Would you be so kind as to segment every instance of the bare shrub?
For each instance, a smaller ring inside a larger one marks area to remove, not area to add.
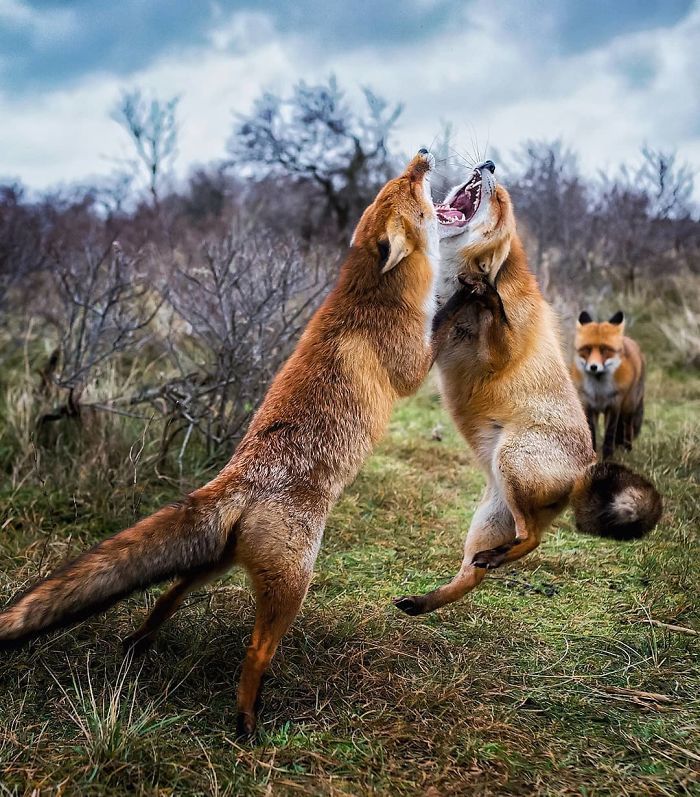
[[[288,355],[328,284],[329,275],[325,253],[318,248],[303,254],[293,242],[281,240],[255,231],[253,221],[239,218],[235,228],[224,238],[206,240],[197,251],[176,257],[167,275],[167,293],[172,315],[169,332],[164,341],[170,366],[176,375],[160,385],[146,388],[131,398],[131,405],[148,402],[169,420],[163,439],[163,453],[167,451],[177,437],[181,436],[178,459],[180,463],[194,431],[205,440],[208,455],[216,455],[222,447],[228,451],[239,437],[272,378]]]

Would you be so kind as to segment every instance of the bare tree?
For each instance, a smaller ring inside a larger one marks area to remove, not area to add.
[[[154,208],[158,208],[162,183],[172,167],[177,154],[177,139],[178,133],[177,110],[179,100],[177,96],[164,100],[156,98],[147,98],[138,88],[123,93],[111,116],[129,134],[136,151],[137,159],[145,173]]]
[[[547,282],[553,268],[561,275],[574,276],[579,272],[588,270],[590,249],[590,220],[588,216],[589,201],[587,187],[579,173],[576,156],[558,140],[552,141],[527,141],[517,155],[517,166],[510,187],[519,218],[524,221],[528,231],[535,238],[534,266],[543,281]]]
[[[697,252],[697,224],[688,222],[694,179],[693,171],[686,164],[678,163],[676,154],[643,147],[641,163],[635,166],[623,164],[616,175],[602,177],[592,215],[600,232],[602,246],[603,266],[613,277],[617,271],[622,275],[624,287],[633,288],[641,274],[653,276],[664,270],[669,270],[686,260],[687,250]]]
[[[637,190],[613,180],[603,185],[598,197],[594,212],[602,246],[600,263],[601,269],[607,273],[609,279],[621,274],[624,287],[633,288],[638,275],[655,251],[655,232],[650,221],[650,197],[642,190]]]
[[[694,185],[694,172],[687,163],[679,163],[675,152],[658,150],[645,146],[642,150],[642,162],[635,175],[635,183],[638,189],[646,192],[650,198],[650,213],[657,218],[680,218],[688,214]]]
[[[96,203],[107,217],[119,216],[124,214],[131,198],[132,194],[134,175],[128,171],[121,169],[117,169],[108,176],[100,180],[90,189],[95,198]]]
[[[392,171],[388,145],[389,138],[402,109],[400,104],[391,106],[368,88],[363,89],[364,109],[355,114],[332,76],[326,84],[310,85],[302,81],[295,86],[290,97],[284,99],[267,91],[256,101],[251,114],[240,117],[229,144],[232,164],[250,167],[252,175],[257,178],[281,176],[314,186],[325,199],[325,212],[331,214],[339,231],[345,231],[351,221],[359,214],[378,184],[386,180]]]
[[[434,198],[438,201],[442,201],[450,189],[461,182],[466,181],[466,174],[470,168],[476,165],[477,160],[471,160],[455,147],[455,136],[454,127],[451,122],[443,120],[440,124],[440,130],[430,148],[436,159],[436,168],[431,183]]]
[[[45,230],[37,213],[23,201],[23,188],[18,185],[0,186],[0,311],[10,290],[15,285],[26,285],[32,275],[42,268],[46,262],[45,247]]]

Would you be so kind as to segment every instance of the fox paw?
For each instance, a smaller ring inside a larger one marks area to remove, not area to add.
[[[153,637],[148,635],[140,635],[136,632],[122,639],[122,646],[125,655],[129,653],[131,654],[133,658],[137,658],[145,654],[151,646],[153,642]]]
[[[424,613],[425,611],[424,604],[421,596],[404,596],[393,600],[394,605],[409,616],[416,616]]]
[[[487,280],[482,276],[470,274],[460,274],[457,278],[460,284],[470,293],[474,295],[482,296],[489,292],[489,289],[493,290]]]
[[[476,567],[490,570],[499,567],[505,559],[508,553],[514,546],[516,542],[511,542],[492,549],[486,550],[476,553],[472,560],[472,565]]]
[[[236,725],[236,735],[239,740],[244,741],[249,741],[254,738],[256,729],[257,722],[255,714],[247,712],[239,712],[237,716]]]

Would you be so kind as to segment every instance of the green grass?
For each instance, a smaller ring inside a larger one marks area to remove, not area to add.
[[[97,619],[40,641],[0,659],[0,794],[433,795],[700,795],[700,637],[649,623],[650,619],[700,630],[700,476],[700,379],[696,374],[651,372],[647,418],[639,444],[625,460],[653,478],[665,495],[666,509],[661,525],[644,541],[625,545],[576,535],[566,514],[536,551],[520,563],[497,571],[462,602],[425,618],[408,618],[392,608],[391,597],[432,588],[451,576],[459,565],[463,538],[484,482],[430,387],[396,408],[389,434],[331,515],[313,584],[301,614],[281,646],[265,688],[259,738],[255,746],[240,745],[235,738],[235,693],[240,664],[253,620],[253,604],[240,572],[196,594],[164,629],[154,649],[141,661],[123,660],[119,640],[135,626],[158,592],[136,597]],[[3,490],[0,583],[5,598],[54,564],[175,495],[171,484],[147,478],[142,467],[135,483],[101,475],[97,497],[84,480],[72,491],[68,477],[12,479]],[[436,425],[442,425],[442,441],[432,439]]]

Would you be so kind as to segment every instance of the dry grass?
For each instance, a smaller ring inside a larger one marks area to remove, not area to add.
[[[517,566],[498,571],[470,598],[435,615],[412,620],[393,610],[391,596],[430,588],[451,575],[459,563],[462,539],[483,483],[430,388],[396,408],[389,435],[332,514],[308,601],[276,657],[265,692],[260,736],[255,746],[241,746],[234,738],[236,679],[252,623],[253,604],[239,573],[194,596],[164,630],[155,647],[142,662],[123,661],[119,639],[135,626],[156,593],[138,596],[100,618],[3,657],[0,666],[0,794],[415,795],[673,795],[697,793],[700,738],[700,638],[657,623],[700,629],[698,548],[700,449],[700,378],[651,370],[647,423],[630,463],[654,477],[667,499],[661,526],[641,543],[624,545],[576,536],[567,516],[539,550]],[[5,598],[57,562],[173,496],[179,488],[129,464],[129,453],[143,435],[129,420],[117,421],[109,432],[124,469],[93,454],[91,483],[69,456],[62,476],[54,454],[45,456],[20,479],[9,479],[1,494],[0,587]],[[445,427],[441,443],[430,434],[438,422]],[[13,427],[22,428],[22,410],[17,408]]]

